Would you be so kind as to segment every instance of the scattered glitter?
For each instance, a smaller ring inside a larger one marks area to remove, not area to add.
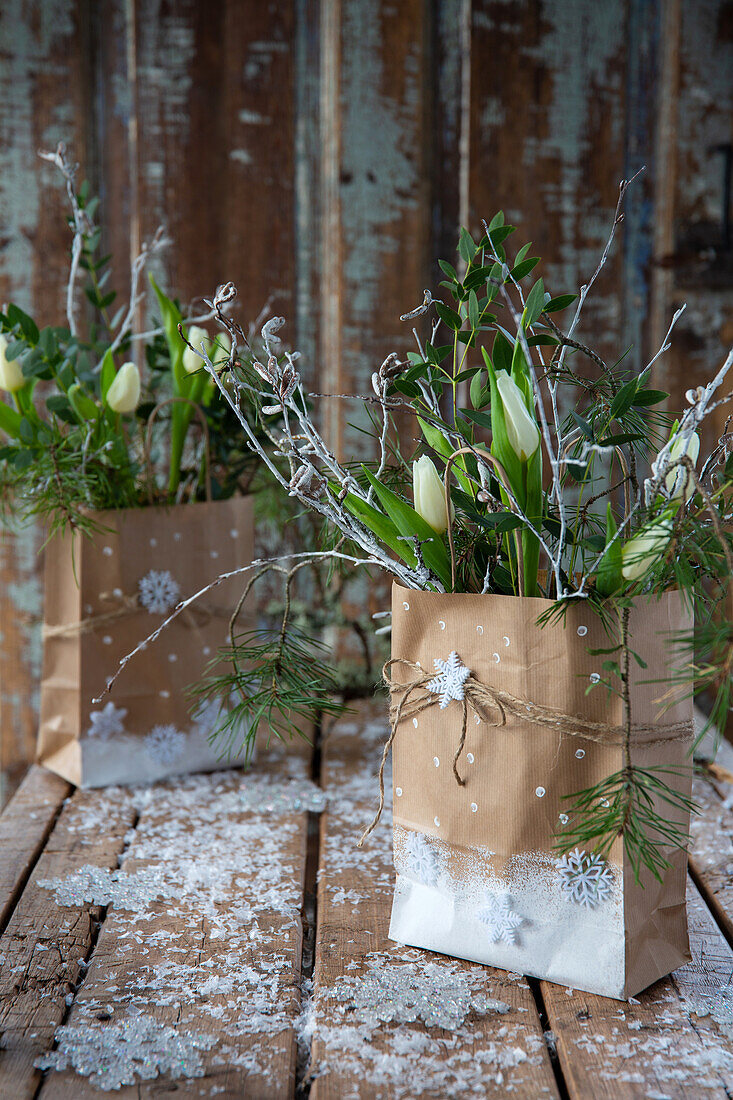
[[[582,759],[586,755],[585,750],[579,748],[579,749],[576,750],[575,755],[577,759]]]
[[[468,754],[467,752],[467,759],[468,763],[474,764],[475,758],[474,754],[469,752]]]
[[[163,1025],[151,1017],[143,1015],[115,1024],[57,1027],[55,1036],[59,1048],[36,1060],[35,1069],[64,1071],[72,1067],[78,1075],[88,1077],[97,1088],[108,1091],[154,1079],[161,1075],[174,1079],[202,1077],[205,1073],[200,1052],[212,1049],[217,1041],[212,1036],[188,1032],[180,1034],[174,1027]]]
[[[588,630],[587,626],[582,625],[577,628],[577,634],[582,637],[588,634]]]
[[[503,636],[503,641],[506,648],[510,645],[510,640],[508,636]]]
[[[478,809],[478,805],[474,802],[473,801],[470,805],[471,811],[475,813]]]
[[[412,721],[413,721],[413,726],[416,730],[418,727],[418,720],[415,716]]]
[[[535,795],[539,798],[544,797],[546,793],[546,789],[542,786],[538,786],[535,791]]]
[[[440,764],[440,760],[439,759],[436,755],[433,759],[434,767],[438,768]]]
[[[400,787],[396,787],[395,792],[397,796],[397,797],[401,797],[403,793],[403,789]]]
[[[498,652],[493,653],[493,658],[496,663],[500,663],[501,658]]]
[[[173,891],[164,885],[159,867],[153,870],[143,869],[133,875],[123,871],[85,865],[66,877],[39,881],[38,886],[53,891],[56,903],[61,906],[79,907],[86,903],[102,906],[113,905],[116,909],[138,911],[144,909],[152,900],[173,896]]]
[[[434,822],[435,826],[439,828],[440,826],[440,821],[438,816],[436,815],[434,818]]]
[[[480,635],[483,635],[484,631],[484,629],[482,625],[477,625],[476,630]]]
[[[406,612],[410,610],[410,605],[407,601],[403,601],[403,608]]]
[[[446,629],[446,625],[445,621],[440,620],[439,623],[441,630],[445,630]]]
[[[369,960],[367,972],[360,977],[344,977],[333,987],[333,995],[338,1001],[346,1002],[357,1020],[374,1027],[386,1022],[407,1023],[421,1019],[427,1027],[438,1027],[452,1031],[461,1025],[471,1011],[484,1014],[491,1012],[508,1013],[511,1007],[503,1001],[487,998],[481,990],[473,991],[466,976],[455,968],[437,963],[405,963],[385,964]]]

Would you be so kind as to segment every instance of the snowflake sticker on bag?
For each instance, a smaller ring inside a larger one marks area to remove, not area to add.
[[[489,939],[491,943],[503,942],[509,944],[514,944],[516,940],[516,930],[523,922],[523,918],[511,909],[509,894],[492,895],[494,894],[486,894],[486,906],[477,912],[478,919],[486,926]]]
[[[457,653],[453,650],[446,661],[438,658],[434,659],[435,670],[438,675],[427,684],[427,690],[434,694],[440,695],[439,708],[443,709],[447,707],[451,700],[462,701],[464,697],[464,683],[470,675],[470,670],[461,662]]]
[[[613,888],[613,873],[601,856],[576,849],[554,862],[559,873],[561,889],[566,897],[581,906],[592,909],[600,902],[606,901],[611,895]]]
[[[185,748],[186,735],[180,731],[172,724],[160,724],[155,726],[145,738],[145,750],[150,757],[162,765],[170,765],[180,758]]]
[[[89,720],[90,724],[87,730],[87,736],[102,741],[106,741],[115,736],[124,734],[124,720],[128,713],[126,709],[116,707],[114,703],[110,701],[105,705],[101,711],[94,711],[89,714]]]
[[[407,869],[418,881],[427,886],[436,886],[439,872],[437,856],[424,835],[414,832],[408,832],[405,846]]]
[[[140,604],[151,614],[165,614],[173,608],[178,601],[180,589],[178,584],[168,570],[150,570],[138,583]]]

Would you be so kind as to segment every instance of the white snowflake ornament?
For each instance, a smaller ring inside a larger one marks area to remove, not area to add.
[[[180,589],[178,584],[168,570],[150,570],[138,583],[140,604],[147,609],[150,614],[165,614],[175,606],[178,601]]]
[[[570,900],[581,906],[592,909],[600,902],[606,901],[611,895],[614,881],[612,872],[602,857],[577,848],[555,861],[555,866],[559,873],[561,889],[564,895]]]
[[[420,882],[428,886],[436,886],[439,872],[437,856],[424,835],[414,832],[408,832],[405,848],[407,867],[410,873]]]
[[[159,724],[144,738],[145,750],[150,757],[162,765],[169,765],[175,763],[183,753],[186,739],[185,734],[180,731],[172,724]]]
[[[523,922],[523,918],[511,909],[509,894],[487,894],[485,900],[486,906],[477,912],[477,917],[487,928],[487,932],[490,942],[495,943],[502,941],[508,944],[515,944],[516,930]]]
[[[452,700],[463,701],[465,692],[464,687],[465,682],[470,675],[470,671],[460,660],[457,653],[453,650],[446,661],[436,658],[433,663],[437,674],[427,685],[427,689],[432,693],[440,696],[439,707],[444,710]]]
[[[86,735],[101,741],[107,741],[113,736],[125,734],[124,720],[127,715],[127,709],[117,707],[110,700],[101,711],[90,712],[89,717],[90,724]]]

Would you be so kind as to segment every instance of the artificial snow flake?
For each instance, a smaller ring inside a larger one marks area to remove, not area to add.
[[[470,976],[462,973],[451,964],[433,963],[393,963],[368,960],[368,971],[360,976],[341,979],[333,989],[333,997],[348,1004],[357,1020],[375,1027],[384,1022],[412,1022],[421,1018],[427,1027],[440,1027],[453,1031],[462,1024],[471,1010],[481,1014],[509,1012],[510,1006],[502,1001],[486,997],[482,991],[473,991]]]
[[[51,1069],[62,1071],[72,1068],[102,1090],[118,1090],[123,1086],[133,1086],[139,1081],[153,1080],[160,1075],[175,1079],[202,1077],[205,1072],[200,1052],[209,1050],[217,1043],[213,1036],[179,1031],[173,1027],[161,1024],[152,1017],[141,1015],[113,1025],[60,1026],[56,1030],[57,1049],[36,1060],[35,1067],[44,1071]]]
[[[470,671],[460,660],[457,653],[453,650],[446,661],[436,658],[433,662],[438,675],[428,683],[427,688],[431,693],[440,695],[439,707],[443,709],[448,706],[451,700],[463,701],[464,697],[464,685],[466,680],[470,675]]]
[[[424,835],[416,832],[409,832],[405,843],[407,868],[418,881],[429,886],[436,885],[439,872],[437,857]]]
[[[509,894],[496,895],[487,893],[485,907],[478,911],[477,916],[480,921],[486,925],[490,942],[495,943],[502,941],[508,944],[515,944],[516,929],[523,923],[523,918],[511,909]]]
[[[185,748],[186,735],[180,731],[172,724],[157,724],[144,739],[145,750],[148,755],[157,762],[163,765],[170,765],[180,758]]]
[[[600,902],[607,900],[611,894],[613,886],[613,874],[603,858],[597,854],[588,853],[577,848],[554,862],[559,873],[562,892],[571,900],[580,905],[592,909]]]
[[[150,614],[164,614],[173,608],[178,601],[180,588],[178,584],[168,570],[150,570],[138,583],[140,604],[147,609]]]
[[[111,737],[124,734],[124,719],[127,715],[127,709],[117,707],[110,700],[101,711],[94,711],[89,714],[90,725],[87,731],[87,737],[93,737],[101,741],[108,741]]]
[[[53,891],[56,903],[61,906],[80,907],[86,902],[101,906],[113,906],[116,910],[141,911],[154,900],[171,896],[173,891],[163,883],[159,868],[155,870],[143,869],[135,873],[86,865],[64,878],[55,878],[38,882],[39,886]]]

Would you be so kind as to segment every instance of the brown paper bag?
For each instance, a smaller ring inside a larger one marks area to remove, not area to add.
[[[130,661],[103,702],[94,704],[121,659],[158,626],[179,600],[190,596],[221,574],[251,562],[253,549],[252,501],[247,497],[223,501],[103,512],[94,516],[105,530],[90,539],[79,535],[55,536],[46,548],[44,646],[38,761],[77,785],[85,787],[158,780],[167,776],[227,766],[206,739],[217,718],[218,704],[199,707],[185,694],[188,686],[200,678],[219,647],[227,641],[229,619],[246,582],[245,576],[222,583],[181,615],[143,652]]]
[[[395,893],[390,932],[393,940],[618,998],[628,998],[690,959],[685,906],[686,852],[674,851],[662,884],[648,874],[638,886],[619,838],[605,863],[591,863],[587,853],[558,866],[554,843],[571,806],[562,798],[594,785],[623,767],[623,744],[591,740],[507,715],[505,725],[497,725],[498,712],[486,708],[483,719],[468,706],[466,741],[456,766],[465,786],[454,778],[453,762],[460,739],[464,704],[434,695],[428,706],[399,723],[393,745]],[[552,605],[544,599],[491,595],[426,593],[393,586],[392,656],[420,664],[426,675],[434,673],[434,660],[455,653],[481,684],[510,693],[529,709],[537,705],[611,726],[623,726],[623,700],[609,695],[603,683],[586,695],[587,686],[602,674],[603,657],[588,652],[613,645],[597,617],[581,601],[569,608],[565,625],[537,626],[537,618]],[[649,664],[644,671],[632,660],[632,762],[680,770],[664,779],[688,796],[691,783],[692,700],[679,701],[662,714],[657,700],[665,693],[664,683],[643,684],[670,675],[670,638],[692,627],[679,593],[669,592],[659,600],[640,600],[630,616],[630,647]],[[414,682],[415,672],[397,663],[391,673],[400,684]],[[674,818],[688,832],[689,820]]]

